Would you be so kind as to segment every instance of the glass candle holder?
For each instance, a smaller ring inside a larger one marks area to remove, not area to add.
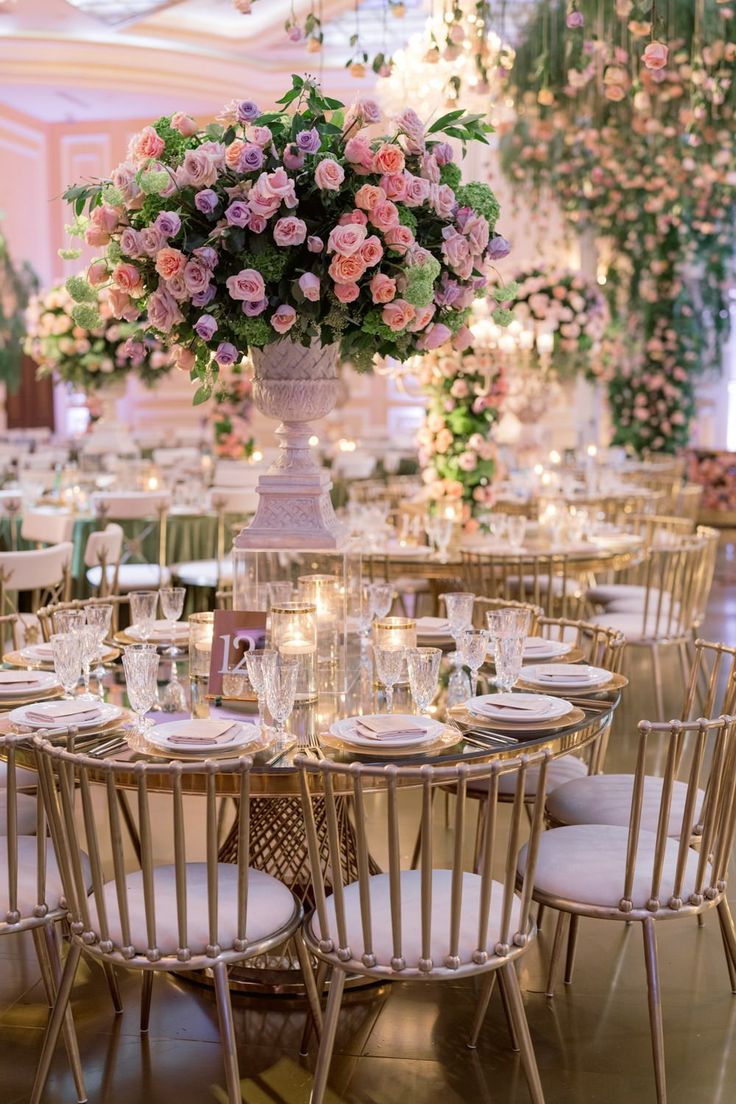
[[[316,605],[309,602],[291,602],[270,606],[270,646],[283,657],[296,659],[300,665],[297,679],[296,700],[300,702],[314,701],[317,697],[316,663],[317,659],[317,627],[318,623]]]
[[[209,707],[207,699],[213,640],[214,616],[212,612],[195,613],[189,617],[189,656],[190,700],[192,717],[205,717],[209,715]]]
[[[404,651],[417,646],[417,624],[415,619],[392,616],[382,618],[376,618],[373,623],[373,641],[374,647],[386,650],[397,649]],[[408,679],[406,660],[403,660],[399,684],[405,684]]]
[[[304,602],[314,605],[316,612],[317,638],[317,659],[320,664],[333,664],[337,661],[340,612],[343,605],[340,592],[340,581],[337,575],[327,574],[311,574],[298,577],[299,598]]]

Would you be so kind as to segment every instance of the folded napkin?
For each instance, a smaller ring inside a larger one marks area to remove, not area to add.
[[[385,717],[361,718],[356,720],[356,732],[362,736],[377,740],[392,740],[425,734],[428,730],[426,725],[419,720],[414,721],[410,718],[401,718],[393,719],[390,715]]]
[[[188,622],[177,622],[173,623],[173,631],[167,625],[165,621],[158,620],[154,622],[149,634],[149,638],[155,640],[183,639],[188,638],[189,630]],[[129,627],[128,632],[129,636],[142,639],[143,634],[139,625],[135,624]]]
[[[231,719],[224,719],[215,730],[212,726],[212,722],[208,722],[206,731],[203,730],[201,721],[194,718],[190,721],[180,722],[175,733],[165,738],[169,742],[182,742],[215,743],[226,733],[235,727],[235,722]]]
[[[74,701],[51,702],[47,705],[29,708],[25,715],[28,720],[38,721],[43,723],[62,719],[67,720],[91,720],[100,714],[100,708],[99,703],[90,702],[89,704],[84,704]]]
[[[545,651],[549,650],[551,642],[544,638],[527,638],[524,644],[524,652]]]
[[[417,632],[419,635],[423,634],[433,634],[450,633],[449,623],[447,619],[438,617],[425,616],[417,619]]]
[[[37,684],[38,680],[37,673],[20,671],[0,671],[0,686],[20,686]]]
[[[31,645],[24,650],[27,654],[31,654],[35,656],[41,656],[50,658],[53,658],[53,646],[49,643],[40,643],[42,644]]]
[[[539,716],[543,715],[549,711],[551,707],[550,702],[542,702],[538,705],[530,706],[525,705],[513,706],[502,703],[495,704],[489,703],[481,703],[472,706],[472,712],[479,715],[495,717],[500,713],[508,714],[509,718],[516,717],[520,719],[526,715],[535,716]]]

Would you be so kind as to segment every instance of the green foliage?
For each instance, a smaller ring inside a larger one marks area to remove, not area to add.
[[[473,209],[476,213],[484,216],[488,221],[491,234],[494,230],[500,214],[500,205],[493,191],[487,184],[480,182],[470,182],[459,187],[456,191],[456,196],[460,207],[467,206]]]
[[[37,288],[37,279],[29,264],[24,264],[18,271],[13,262],[4,236],[0,232],[0,380],[4,382],[11,393],[17,390],[20,381],[25,329],[25,317],[24,312],[31,294]]]

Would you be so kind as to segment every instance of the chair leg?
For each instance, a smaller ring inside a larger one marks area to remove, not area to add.
[[[154,974],[154,970],[143,970],[140,1016],[140,1030],[143,1034],[149,1030],[150,1013],[151,1007]]]
[[[567,985],[571,984],[574,968],[577,939],[580,917],[576,914],[571,914],[570,917],[567,949],[564,978],[564,983]]]
[[[42,1051],[36,1070],[36,1074],[29,1104],[40,1104],[48,1076],[53,1055],[64,1024],[70,996],[81,954],[81,946],[73,941],[68,953],[53,1009],[46,1029]],[[87,1099],[86,1094],[82,1093],[80,1099],[83,1101]]]
[[[470,1049],[475,1049],[481,1028],[484,1021],[496,981],[496,970],[491,970],[484,977],[471,1032],[470,1038],[466,1045]]]
[[[732,992],[736,994],[736,935],[733,920],[728,902],[724,896],[717,906],[718,915]]]
[[[558,916],[553,943],[545,992],[547,997],[553,997],[555,980],[557,969],[561,956],[565,932],[568,926],[570,914],[560,911]]]
[[[643,923],[643,933],[649,1010],[656,1089],[657,1104],[666,1104],[665,1058],[662,1014],[658,970],[655,921],[648,917]]]
[[[213,969],[215,985],[216,1001],[220,1034],[224,1052],[224,1058],[228,1104],[242,1104],[242,1094],[233,1016],[226,963],[217,962]]]
[[[105,975],[113,1006],[116,1015],[122,1014],[123,1010],[123,1006],[119,988],[117,975],[112,965],[108,961],[103,961],[102,965]]]
[[[515,966],[512,960],[499,969],[499,980],[501,991],[506,993],[509,1008],[514,1024],[515,1030],[520,1046],[521,1059],[531,1098],[533,1104],[544,1104],[544,1096],[526,1016]]]
[[[323,1027],[323,1019],[322,1015],[321,1004],[319,1004],[319,1025],[316,1025],[315,1020],[313,1015],[307,1015],[300,1045],[300,1054],[305,1056],[308,1052],[309,1042],[311,1035],[312,1029],[317,1026],[318,1041],[320,1039]],[[328,968],[326,963],[320,961],[317,968],[315,987],[318,999],[318,1004],[320,998],[324,991]]]
[[[63,1036],[79,1102],[87,1099],[76,1032],[71,1007],[68,1006],[64,1017]],[[41,942],[48,966],[50,982],[50,993],[52,1008],[55,999],[55,995],[61,980],[62,972],[60,955],[59,932],[54,925],[48,924],[44,926]]]
[[[345,972],[339,969],[333,969],[332,973],[321,1041],[315,1069],[313,1086],[309,1104],[323,1104],[341,1005],[345,981]]]
[[[318,1039],[320,1037],[322,1028],[322,1013],[318,991],[315,981],[315,975],[309,953],[300,933],[298,931],[294,938],[308,1001],[307,1020],[311,1020],[316,1027]],[[305,1023],[305,1030],[302,1037],[302,1044],[305,1049],[300,1049],[300,1054],[306,1055],[310,1032],[308,1034]]]

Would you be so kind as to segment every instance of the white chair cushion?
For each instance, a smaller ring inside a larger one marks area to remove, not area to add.
[[[608,825],[589,824],[560,827],[541,834],[534,882],[536,891],[563,900],[618,910],[624,889],[628,836],[628,828]],[[644,909],[651,898],[651,893],[656,834],[642,829],[639,838],[631,899],[634,909]],[[673,894],[679,843],[667,839],[658,899],[664,907]],[[699,855],[694,849],[687,855],[681,893],[683,901],[698,888],[695,884]],[[519,853],[518,870],[523,874],[526,870],[527,844]],[[711,878],[709,865],[705,877],[706,885]]]
[[[257,942],[280,930],[293,919],[298,906],[290,890],[275,878],[261,871],[250,870],[248,876],[247,938],[249,942]],[[157,867],[154,871],[154,883],[157,947],[163,956],[175,955],[179,947],[175,875],[175,866]],[[207,867],[205,863],[188,863],[187,868],[187,944],[193,954],[204,954],[209,942]],[[218,942],[223,950],[230,949],[237,936],[238,904],[238,867],[234,864],[218,864],[218,905],[219,921]],[[127,898],[129,907],[131,944],[138,954],[145,954],[149,947],[146,926],[142,872],[136,871],[126,876]],[[123,945],[115,882],[105,883],[103,891],[110,938],[118,948]],[[99,933],[96,903],[90,900],[91,929]]]
[[[16,796],[16,830],[21,835],[33,837],[36,833],[37,821],[37,804],[35,796],[29,794],[19,793]],[[7,833],[7,789],[0,786],[0,837],[5,837]]]
[[[184,562],[172,565],[171,570],[173,576],[181,583],[188,586],[208,587],[214,589],[220,584],[231,583],[234,575],[233,562],[229,557],[219,562],[219,571],[217,559]]]
[[[36,772],[30,769],[20,767],[16,765],[15,771],[16,787],[20,788],[33,786],[38,787],[38,776]],[[7,787],[7,782],[8,766],[6,760],[0,758],[0,787]]]
[[[664,596],[660,606],[657,601],[651,599],[648,608],[648,616],[654,619],[658,614],[661,622],[667,622],[672,609],[673,622],[679,618],[680,604],[676,602],[672,604],[669,596]],[[605,609],[605,614],[616,613],[635,613],[642,619],[644,615],[644,600],[637,598],[621,598],[609,603]]]
[[[22,918],[32,917],[35,907],[45,903],[52,912],[64,905],[62,885],[57,863],[51,840],[46,841],[46,883],[45,902],[38,900],[37,871],[37,837],[29,835],[19,835],[18,840],[18,873],[17,906]],[[4,920],[9,910],[8,861],[7,847],[0,847],[0,921]],[[81,858],[88,887],[91,882],[89,875],[89,862],[87,856],[82,851]]]
[[[607,824],[627,827],[629,823],[634,779],[631,774],[601,774],[569,781],[557,788],[547,799],[547,809],[550,816],[562,824]],[[648,775],[644,781],[641,820],[642,827],[653,832],[657,831],[663,779]],[[679,836],[688,786],[682,782],[674,782],[668,827],[668,835]],[[694,825],[698,823],[704,799],[704,791],[698,790]]]
[[[171,571],[167,566],[162,569],[156,564],[125,563],[120,565],[118,572],[118,590],[125,591],[143,589],[156,589],[162,585],[169,585],[171,578]],[[89,569],[86,574],[88,581],[92,587],[98,588],[101,581],[101,567],[97,566]],[[111,587],[115,580],[115,567],[107,567],[107,582]]]
[[[416,970],[422,956],[421,909],[421,872],[417,870],[401,870],[402,950],[408,970]],[[382,874],[371,876],[368,882],[371,905],[373,953],[379,966],[390,967],[393,956],[389,876]],[[435,967],[443,967],[449,952],[452,871],[439,869],[432,872],[432,917],[430,954]],[[461,964],[470,964],[477,949],[481,878],[476,874],[464,873],[458,954]],[[359,895],[359,884],[355,881],[344,889],[347,941],[354,961],[360,961],[365,952]],[[494,882],[492,887],[488,933],[484,949],[491,953],[501,934],[501,915],[504,889],[500,883]],[[334,941],[338,941],[334,897],[327,900],[330,933]],[[518,929],[520,901],[514,896],[509,932],[509,943]],[[318,919],[314,915],[309,923],[316,936],[319,931]]]
[[[582,588],[579,580],[553,575],[551,579],[544,571],[540,570],[540,576],[535,580],[534,575],[523,575],[523,582],[524,592],[528,599],[537,587],[540,593],[546,593],[550,588],[550,581],[552,593],[560,596],[564,594],[571,598],[582,594]],[[517,591],[521,589],[518,577],[512,576],[506,580],[507,585],[511,591]]]
[[[595,586],[586,591],[586,598],[592,603],[605,606],[607,610],[611,610],[614,605],[625,603],[624,609],[643,609],[647,588],[642,585],[613,583]],[[650,612],[656,610],[659,598],[659,589],[652,587],[649,591],[649,606]],[[667,607],[671,599],[670,594],[665,592],[662,598],[662,608]]]
[[[654,641],[671,637],[678,637],[678,620],[675,616],[670,623],[668,616],[663,612],[659,618],[651,614],[644,620],[643,611],[638,613],[628,612],[610,613],[606,612],[596,615],[595,620],[598,625],[615,629],[623,633],[628,642],[633,643],[640,641]]]
[[[547,793],[573,779],[588,775],[587,765],[580,759],[573,755],[563,755],[549,763],[547,775]],[[513,796],[516,792],[518,771],[509,771],[499,776],[498,794]],[[539,767],[532,767],[527,771],[525,783],[525,796],[531,800],[535,797],[539,774]],[[471,793],[484,793],[488,791],[490,781],[486,778],[468,781],[467,790]]]

